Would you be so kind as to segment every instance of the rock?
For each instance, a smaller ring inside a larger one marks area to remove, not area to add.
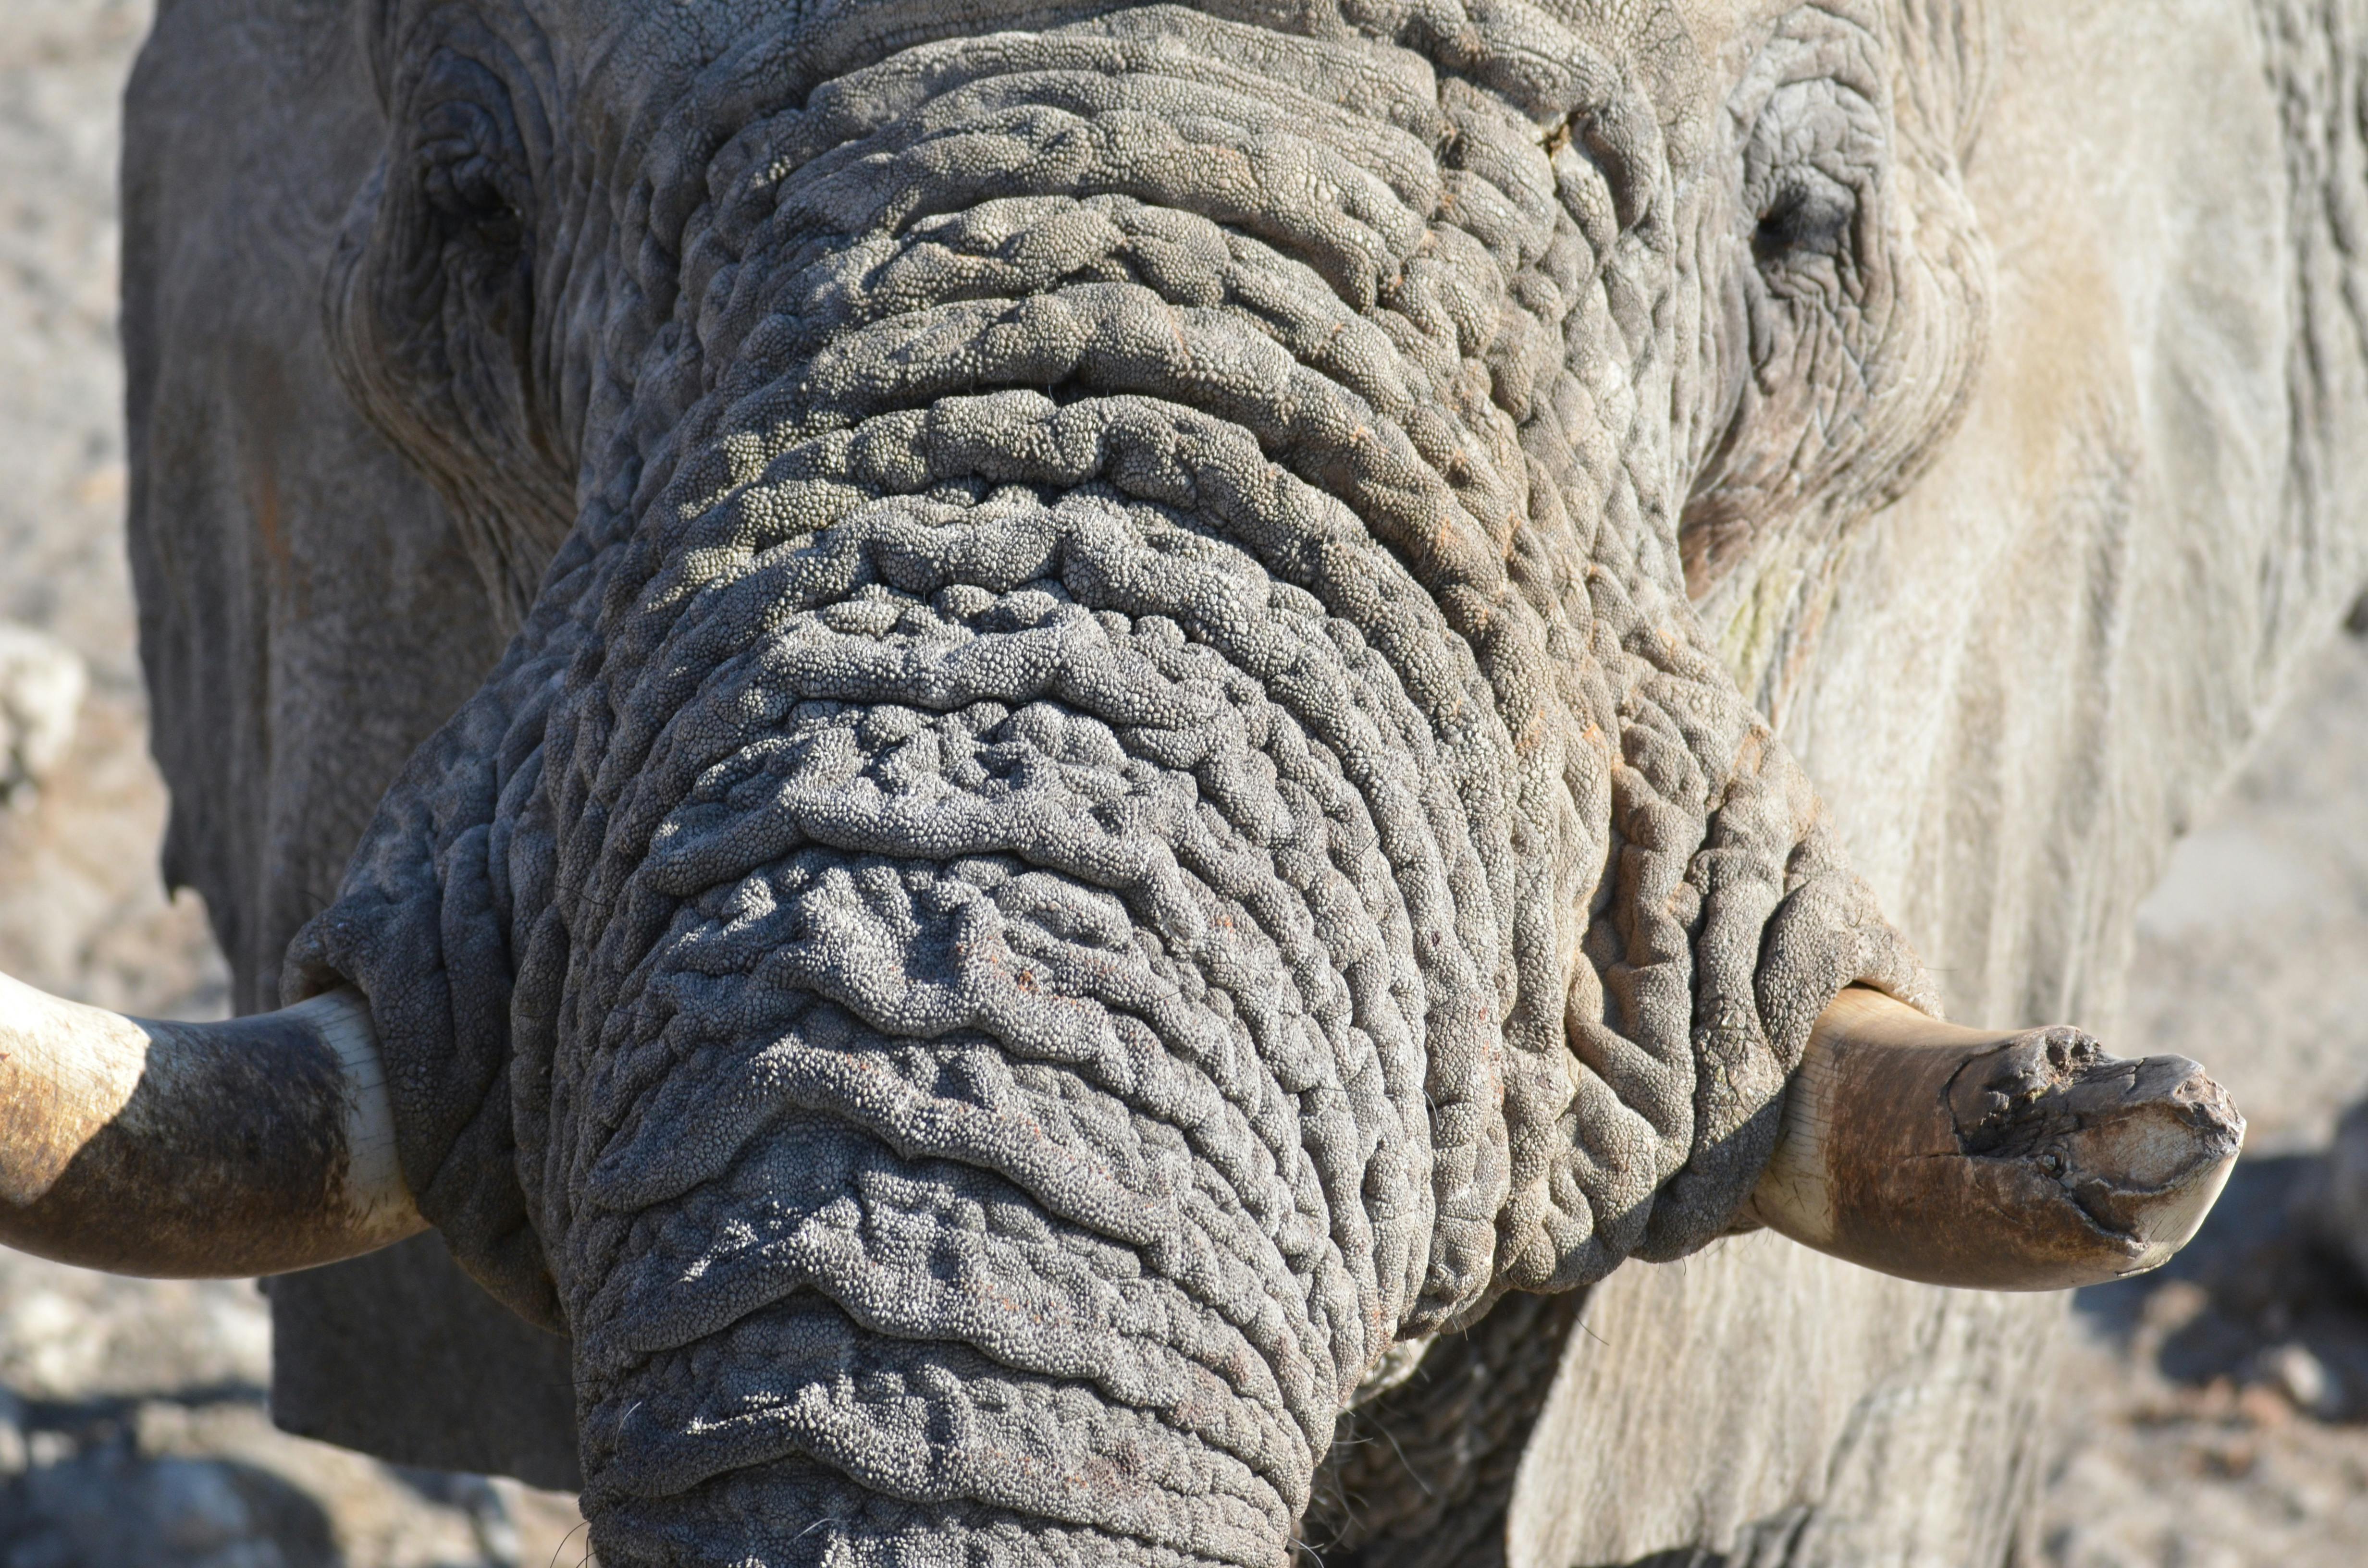
[[[2319,1358],[2301,1344],[2290,1342],[2265,1349],[2258,1358],[2257,1369],[2261,1381],[2281,1393],[2297,1409],[2321,1415],[2330,1415],[2340,1402],[2338,1384]]]
[[[268,1306],[251,1283],[241,1281],[155,1281],[99,1275],[18,1254],[0,1254],[0,1385],[25,1401],[63,1402],[199,1390],[261,1389],[268,1380],[269,1329]]]
[[[242,1544],[257,1532],[247,1505],[221,1465],[200,1460],[170,1459],[155,1461],[148,1475],[156,1540],[177,1552],[195,1556]]]
[[[11,803],[17,795],[43,782],[64,759],[89,681],[82,660],[63,643],[24,627],[0,622],[0,807]]]

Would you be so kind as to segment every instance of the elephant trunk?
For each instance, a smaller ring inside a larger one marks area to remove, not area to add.
[[[1503,839],[1514,744],[1468,639],[1396,550],[1453,554],[1432,532],[1453,494],[1379,401],[1407,401],[1406,356],[1357,309],[1423,226],[1378,166],[1370,113],[1340,108],[1311,137],[1232,83],[1213,150],[1179,142],[1171,122],[1234,67],[1173,17],[1084,37],[951,43],[841,83],[720,153],[681,265],[706,393],[646,456],[624,541],[592,566],[599,608],[544,722],[540,767],[555,921],[523,936],[511,1085],[549,1084],[526,1199],[577,1346],[586,1501],[605,1562],[935,1560],[988,1541],[994,1561],[1281,1562],[1341,1408],[1394,1341],[1476,1306],[1491,1282],[1508,1168],[1503,1038],[1522,959],[1508,912],[1521,873]],[[1493,411],[1463,466],[1489,507],[1520,507],[1519,457]],[[1413,178],[1436,178],[1431,143],[1402,136]],[[1562,977],[1533,1008],[1560,1043]]]
[[[578,1351],[587,1493],[606,1561],[824,1561],[837,1541],[953,1553],[955,1540],[1008,1540],[1016,1560],[1277,1562],[1340,1407],[1395,1332],[1422,1280],[1432,1218],[1413,926],[1362,797],[1285,703],[1122,591],[1129,570],[1156,575],[1155,551],[1106,500],[1006,498],[882,510],[851,530],[902,544],[902,589],[832,597],[734,678],[716,680],[668,726],[688,790],[656,827],[620,903],[670,904],[659,940],[617,981],[598,1061],[579,1067],[550,1163],[568,1165],[564,1278]],[[1271,655],[1326,664],[1313,619],[1244,583],[1233,607]],[[1026,588],[917,581],[929,561],[1024,559],[1029,534],[1044,552]]]

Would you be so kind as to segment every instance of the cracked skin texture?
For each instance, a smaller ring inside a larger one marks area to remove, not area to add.
[[[410,257],[461,186],[379,191],[336,276],[331,311],[357,395],[471,514],[519,506],[547,452],[582,445],[581,506],[500,667],[389,791],[338,899],[297,941],[298,988],[358,982],[385,1039],[406,1176],[465,1267],[518,1312],[575,1335],[586,1506],[604,1562],[1277,1562],[1288,1552],[1347,1402],[1392,1343],[1473,1322],[1508,1290],[1569,1290],[1634,1257],[1677,1257],[1725,1230],[1766,1158],[1782,1085],[1820,1008],[1853,981],[1925,1000],[1917,965],[1841,862],[1807,782],[1736,687],[1687,606],[1676,528],[1693,449],[1690,281],[1705,244],[1638,76],[1537,16],[1290,13],[1289,30],[1159,8],[1030,17],[983,37],[950,11],[832,16],[737,42],[708,76],[741,85],[576,152],[577,244],[535,375],[516,378],[510,478],[486,477],[505,384],[449,338],[487,274],[461,274],[426,309]],[[494,74],[419,79],[526,119]]]

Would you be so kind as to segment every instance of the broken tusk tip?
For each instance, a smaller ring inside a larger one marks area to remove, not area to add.
[[[1998,1034],[1952,1027],[1874,992],[1847,992],[1820,1017],[1789,1092],[1780,1142],[1751,1203],[1756,1217],[1801,1243],[1880,1271],[1935,1284],[2010,1290],[2054,1290],[2097,1284],[2159,1266],[2201,1228],[2241,1147],[2243,1121],[2223,1087],[2186,1058],[2113,1059],[2085,1032],[2062,1025]]]

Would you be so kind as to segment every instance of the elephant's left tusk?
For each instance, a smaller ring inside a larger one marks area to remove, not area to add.
[[[392,1111],[366,1003],[345,989],[278,1012],[221,1024],[147,1022],[57,999],[0,975],[0,1244],[98,1269],[162,1277],[240,1277],[307,1267],[376,1249],[426,1228],[396,1165]]]
[[[2088,1035],[2064,1025],[2004,1034],[1947,1026],[1873,990],[1848,988],[1821,1014],[1788,1092],[1778,1146],[1750,1200],[1755,1217],[1795,1241],[1881,1272],[1937,1284],[1998,1290],[2054,1290],[2099,1283],[2160,1266],[2194,1234],[2221,1190],[2240,1149],[2245,1125],[2223,1088],[2186,1058],[2112,1059]]]

